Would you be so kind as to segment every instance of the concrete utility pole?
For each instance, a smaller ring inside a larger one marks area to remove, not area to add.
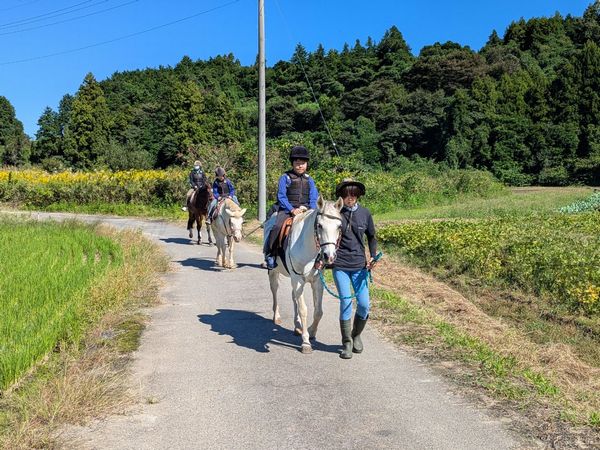
[[[266,220],[266,118],[265,77],[265,62],[264,39],[264,0],[259,0],[258,4],[259,8],[259,59],[258,65],[259,71],[259,107],[258,128],[259,132],[258,139],[258,220],[262,222]]]

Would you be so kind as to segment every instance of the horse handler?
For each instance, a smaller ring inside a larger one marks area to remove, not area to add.
[[[363,344],[360,336],[365,327],[369,316],[370,304],[369,288],[368,284],[369,272],[376,263],[377,247],[374,222],[370,211],[358,204],[358,199],[366,193],[364,184],[350,179],[345,179],[336,186],[336,196],[342,198],[344,205],[341,211],[342,219],[342,233],[336,259],[333,264],[333,276],[340,299],[340,325],[343,349],[339,357],[345,359],[352,359],[352,353],[361,353],[363,349]],[[352,291],[353,290],[357,300],[357,306],[353,324],[351,323],[352,311]],[[366,234],[371,259],[367,262],[365,254],[365,245],[363,239]]]

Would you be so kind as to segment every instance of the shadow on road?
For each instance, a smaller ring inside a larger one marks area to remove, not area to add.
[[[161,238],[160,240],[166,243],[172,243],[186,245],[198,245],[197,242],[197,238],[195,236],[193,239],[187,238]],[[214,243],[208,243],[208,241],[203,240],[199,245],[201,246],[210,247],[214,247]]]
[[[270,350],[270,345],[275,345],[287,347],[300,351],[301,345],[301,338],[294,335],[292,331],[275,324],[271,320],[249,311],[225,309],[219,309],[217,313],[213,315],[204,314],[196,316],[201,323],[210,325],[212,331],[222,335],[232,336],[233,344],[267,354]],[[337,353],[341,347],[337,345],[329,345],[319,342],[311,341],[314,350],[333,353]]]
[[[220,272],[224,269],[216,266],[214,259],[209,259],[211,260],[206,259],[196,258],[188,258],[188,259],[177,261],[180,264],[185,267],[192,267],[203,270],[207,271],[211,271]]]
[[[172,243],[177,244],[190,245],[195,244],[195,241],[192,242],[192,240],[188,238],[161,238],[160,241],[162,241],[166,243]]]

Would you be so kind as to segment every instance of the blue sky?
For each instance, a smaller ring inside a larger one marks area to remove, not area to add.
[[[75,93],[87,72],[91,72],[100,80],[108,77],[115,72],[142,68],[175,65],[185,54],[194,59],[205,59],[220,54],[232,53],[245,65],[253,63],[257,52],[257,0],[0,0],[0,94],[8,98],[29,135],[34,136],[37,129],[37,121],[46,105],[56,109],[64,93]],[[369,35],[377,42],[389,27],[397,25],[415,55],[424,45],[451,40],[478,50],[485,43],[493,28],[502,34],[512,20],[552,15],[556,12],[580,16],[592,0],[482,0],[430,1],[404,0],[265,0],[267,65],[289,58],[298,42],[313,51],[320,42],[327,49],[340,49],[345,42],[352,43],[359,38],[363,43]],[[114,40],[212,9],[205,14],[129,38],[75,52],[39,59],[35,58]]]

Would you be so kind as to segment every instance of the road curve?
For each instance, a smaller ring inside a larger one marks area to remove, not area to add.
[[[243,244],[236,248],[237,270],[223,270],[214,266],[215,247],[190,245],[184,229],[159,221],[41,213],[32,217],[47,218],[76,217],[85,221],[101,221],[119,228],[139,228],[151,239],[161,244],[177,269],[164,276],[161,305],[151,310],[151,323],[143,334],[140,347],[134,356],[131,384],[140,394],[140,403],[127,415],[113,417],[73,431],[78,447],[94,449],[330,449],[505,449],[519,447],[519,439],[503,427],[502,423],[451,391],[452,387],[417,360],[396,349],[368,325],[364,335],[365,352],[349,360],[339,359],[340,341],[337,304],[334,298],[325,293],[323,318],[313,354],[304,355],[299,352],[300,338],[292,334],[292,307],[288,280],[282,280],[282,327],[272,324],[271,299],[266,271],[260,267],[261,255],[254,247]]]

